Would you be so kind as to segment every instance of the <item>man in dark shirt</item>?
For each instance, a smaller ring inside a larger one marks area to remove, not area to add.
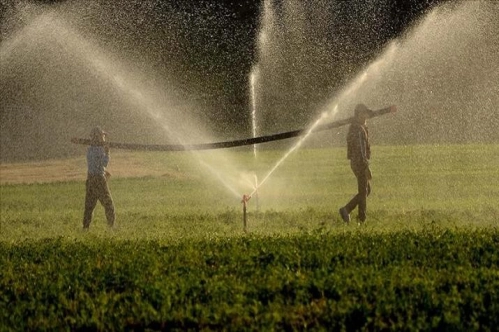
[[[91,132],[91,144],[88,148],[87,153],[87,159],[88,171],[86,183],[86,187],[85,206],[83,222],[83,228],[88,229],[90,225],[94,209],[99,200],[104,207],[108,225],[111,227],[114,225],[115,217],[115,210],[113,200],[107,184],[107,180],[110,175],[106,169],[110,158],[109,147],[105,144],[106,134],[100,127],[94,127]]]
[[[366,120],[373,115],[373,111],[369,109],[363,104],[358,104],[355,108],[355,113],[354,120],[350,126],[347,136],[347,157],[350,161],[352,171],[356,177],[358,186],[358,193],[343,207],[338,210],[344,222],[350,222],[350,214],[358,205],[358,217],[360,222],[365,222],[366,218],[367,198],[371,190],[370,181],[372,177],[369,166],[370,154],[371,154],[367,124]]]

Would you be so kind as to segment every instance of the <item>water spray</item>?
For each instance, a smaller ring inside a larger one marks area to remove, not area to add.
[[[257,66],[255,66],[252,70],[250,74],[250,84],[251,106],[251,113],[252,131],[253,137],[256,137],[257,133],[256,110],[257,112],[256,91],[256,85],[259,72],[259,70]],[[253,152],[255,159],[257,155],[257,145],[253,143]]]
[[[239,140],[222,142],[187,145],[155,145],[137,144],[121,143],[105,142],[106,145],[112,148],[135,150],[162,151],[175,151],[204,150],[226,148],[247,145],[251,145],[299,136],[303,136],[298,143],[289,151],[283,157],[259,183],[255,174],[255,187],[251,194],[247,195],[243,195],[241,202],[243,205],[243,223],[244,231],[247,232],[247,203],[253,195],[257,200],[257,210],[258,208],[258,190],[288,156],[301,145],[306,138],[314,132],[336,128],[352,123],[356,117],[352,117],[345,119],[324,124],[320,124],[324,117],[320,117],[310,128],[271,135]],[[375,117],[390,113],[396,112],[396,106],[392,106],[378,110],[372,112],[370,118]],[[71,143],[90,145],[91,143],[90,139],[72,138]]]
[[[256,205],[256,210],[259,211],[259,207],[258,192],[258,179],[256,174],[254,175],[255,177],[255,188],[254,186],[255,191],[253,195],[255,197]]]

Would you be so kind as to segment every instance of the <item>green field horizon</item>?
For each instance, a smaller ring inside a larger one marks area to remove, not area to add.
[[[164,230],[169,237],[201,236],[205,233],[227,235],[242,230],[242,195],[252,193],[252,184],[244,183],[231,191],[218,176],[226,171],[229,179],[236,183],[238,174],[262,179],[285,152],[278,150],[260,150],[256,158],[247,150],[229,151],[230,159],[244,166],[235,177],[232,165],[217,164],[217,177],[206,171],[200,156],[187,153],[113,152],[109,168],[113,174],[110,185],[117,211],[117,233],[127,237],[143,234],[160,236]],[[372,193],[368,200],[368,227],[383,229],[411,227],[428,218],[443,224],[469,226],[495,225],[499,219],[497,200],[499,193],[499,145],[420,145],[416,146],[374,146],[371,167],[373,172]],[[292,154],[260,187],[248,204],[248,230],[263,234],[326,228],[342,227],[337,211],[355,194],[356,184],[343,148],[301,149]],[[20,238],[74,236],[81,225],[84,195],[85,162],[82,158],[38,163],[16,164],[2,164],[1,207],[2,240],[15,241]],[[90,230],[96,233],[106,229],[103,210],[98,204]],[[18,181],[25,173],[28,183],[22,184],[8,183],[10,178]],[[36,172],[41,173],[37,183]]]

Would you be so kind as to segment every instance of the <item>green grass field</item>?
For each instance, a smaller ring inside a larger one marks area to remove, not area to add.
[[[28,183],[10,183],[5,170],[18,167],[14,164],[2,169],[0,232],[0,330],[21,329],[194,329],[283,329],[325,328],[353,330],[358,329],[405,329],[494,330],[499,324],[499,300],[499,145],[449,145],[445,146],[373,146],[373,191],[368,200],[368,222],[364,225],[344,224],[336,211],[355,193],[356,185],[343,149],[302,149],[291,155],[261,187],[248,203],[248,233],[243,232],[242,194],[249,194],[254,172],[261,181],[284,152],[276,150],[261,151],[255,159],[249,151],[228,151],[211,164],[219,175],[211,175],[198,159],[210,155],[192,156],[187,153],[113,153],[110,169],[114,175],[110,184],[117,211],[117,228],[107,229],[102,206],[97,206],[89,233],[81,230],[84,194],[84,180],[73,180],[58,168],[48,171],[59,175]],[[66,161],[70,166],[85,175],[84,159]],[[29,172],[34,175],[42,166],[38,165]]]

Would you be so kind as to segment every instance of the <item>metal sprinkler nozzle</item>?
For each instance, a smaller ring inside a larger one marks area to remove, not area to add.
[[[250,200],[252,196],[250,195],[248,195],[244,194],[242,198],[242,199],[241,203],[245,204],[246,203]]]

